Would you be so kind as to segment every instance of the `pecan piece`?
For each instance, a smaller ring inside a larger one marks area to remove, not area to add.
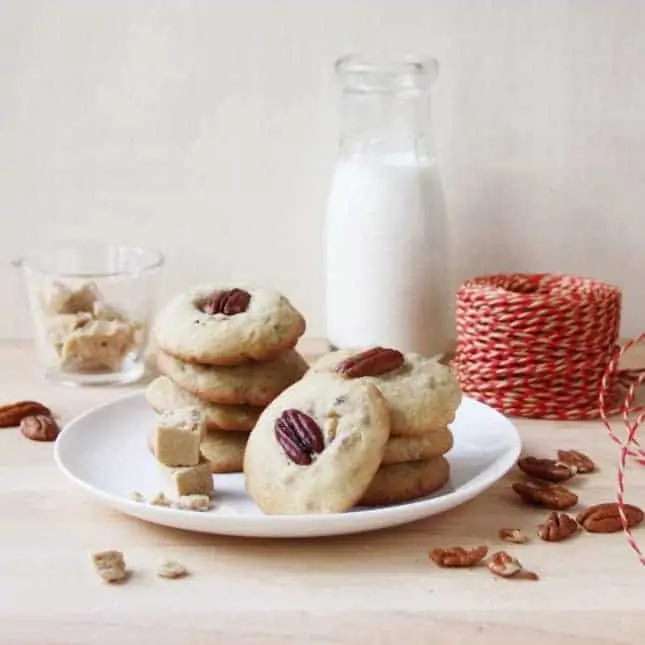
[[[524,473],[533,478],[557,483],[565,481],[571,478],[577,471],[576,467],[563,462],[559,462],[551,459],[544,459],[528,456],[518,460],[517,465]]]
[[[592,459],[583,453],[576,450],[558,450],[557,454],[559,462],[575,467],[578,473],[585,474],[593,472],[596,468],[596,466]]]
[[[508,578],[535,580],[539,579],[538,575],[531,571],[525,570],[519,561],[504,551],[500,551],[493,554],[490,558],[487,564],[490,571],[496,575],[501,577]]]
[[[499,535],[500,539],[510,543],[522,544],[527,542],[528,540],[527,536],[519,529],[515,528],[503,528],[499,530]]]
[[[235,315],[243,312],[247,310],[252,296],[245,290],[235,288],[230,290],[217,291],[208,296],[203,302],[201,308],[203,312],[210,315],[221,314],[229,316]]]
[[[399,368],[403,365],[405,359],[403,354],[398,350],[380,347],[375,348],[365,351],[350,357],[343,361],[339,364],[336,371],[343,376],[350,378],[381,375]]]
[[[45,414],[24,417],[20,423],[20,432],[27,438],[34,441],[48,442],[55,441],[60,431],[58,424],[53,417]]]
[[[432,561],[439,566],[444,567],[471,567],[476,565],[481,562],[488,552],[488,547],[481,545],[474,548],[469,549],[459,546],[455,546],[443,548],[434,548],[429,554]]]
[[[619,507],[617,503],[602,503],[590,507],[578,515],[577,520],[580,525],[588,532],[597,533],[610,533],[619,531],[623,528],[619,511]],[[623,507],[624,514],[629,528],[638,525],[643,521],[644,515],[643,511],[634,505],[624,504]]]
[[[324,449],[324,439],[321,429],[313,418],[296,409],[289,409],[284,411],[275,422],[274,431],[277,440],[291,461],[299,465],[308,465],[312,463],[313,455],[321,453]]]
[[[529,480],[527,481],[517,482],[512,485],[513,491],[524,501],[529,504],[543,507],[554,510],[564,510],[572,507],[576,505],[578,501],[577,495],[565,487],[551,483]]]
[[[42,414],[47,415],[51,415],[51,410],[39,402],[26,400],[6,405],[0,407],[0,427],[12,427],[20,425],[21,421],[25,417]]]
[[[537,534],[543,541],[556,542],[561,541],[570,537],[578,531],[579,526],[575,519],[565,513],[559,513],[554,511],[546,518],[545,523],[538,526]]]

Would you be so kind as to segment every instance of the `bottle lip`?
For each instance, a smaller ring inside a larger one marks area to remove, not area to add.
[[[411,55],[406,55],[399,59],[382,59],[361,54],[347,54],[337,59],[335,63],[335,70],[344,85],[347,89],[359,91],[389,91],[424,90],[430,87],[436,79],[438,74],[438,61],[431,57]]]

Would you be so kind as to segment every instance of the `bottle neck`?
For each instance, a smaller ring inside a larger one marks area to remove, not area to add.
[[[416,89],[411,91],[389,92],[365,92],[344,90],[341,101],[341,152],[342,156],[406,154],[414,153],[417,157],[433,157],[431,129],[429,91]]]

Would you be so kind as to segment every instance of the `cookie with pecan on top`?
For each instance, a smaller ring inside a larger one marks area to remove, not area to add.
[[[158,315],[155,325],[155,334],[159,347],[168,354],[184,362],[214,365],[234,365],[254,360],[261,361],[273,359],[286,350],[294,347],[305,330],[305,320],[284,295],[270,289],[208,285],[201,285],[172,299]]]
[[[367,490],[382,460],[390,430],[388,409],[382,396],[374,385],[360,380],[342,380],[323,374],[301,380],[280,394],[262,413],[248,441],[243,462],[247,493],[266,514],[307,514],[343,512],[353,507]]]
[[[358,380],[368,382],[379,388],[386,400],[391,414],[391,433],[395,436],[417,436],[441,429],[453,422],[462,397],[459,385],[450,368],[433,359],[413,353],[401,353],[393,349],[376,347],[363,350],[340,350],[329,353],[313,363],[305,378],[310,375],[325,373],[344,380]]]

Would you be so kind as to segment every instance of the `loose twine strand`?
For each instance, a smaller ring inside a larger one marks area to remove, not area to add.
[[[636,439],[637,430],[645,419],[645,409],[635,404],[637,389],[645,380],[645,370],[619,369],[619,363],[627,351],[645,338],[644,334],[621,347],[618,343],[621,316],[622,294],[618,288],[597,280],[559,274],[521,274],[517,273],[477,277],[463,283],[458,291],[456,307],[457,343],[453,364],[463,392],[509,416],[569,421],[601,418],[610,437],[620,448],[617,482],[617,502],[623,528],[629,544],[645,566],[645,557],[629,529],[624,510],[625,474],[628,457],[645,466],[645,453]],[[609,418],[619,415],[628,432],[624,438],[615,431]]]

